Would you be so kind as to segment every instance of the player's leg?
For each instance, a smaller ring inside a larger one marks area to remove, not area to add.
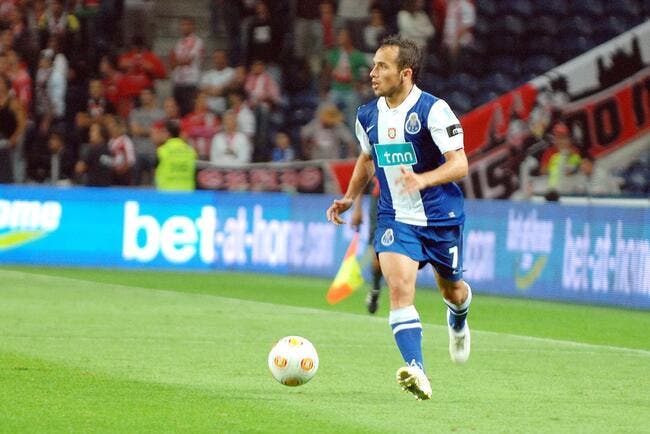
[[[455,362],[463,364],[469,357],[471,344],[469,327],[466,320],[471,302],[471,290],[468,284],[462,280],[463,260],[462,226],[431,228],[425,234],[425,248],[428,259],[434,267],[438,286],[447,307],[447,312],[449,336],[449,351],[451,359]]]
[[[373,314],[377,311],[379,298],[381,291],[381,282],[382,274],[381,269],[378,258],[373,254],[372,269],[372,287],[367,297],[366,302],[367,308],[369,313]]]
[[[381,269],[377,255],[373,253],[372,270],[372,287],[366,299],[366,305],[369,313],[373,314],[377,311],[379,298],[381,290],[381,282],[382,274]],[[369,222],[369,239],[374,240],[374,238],[377,226],[377,216],[378,196],[373,194],[370,197]]]
[[[379,257],[379,262],[390,292],[390,306],[389,323],[392,329],[396,343],[407,366],[397,369],[397,380],[403,389],[413,394],[419,399],[429,399],[431,395],[431,387],[429,381],[424,372],[422,350],[422,328],[419,315],[414,305],[415,285],[419,263],[405,255],[393,252],[380,252]]]
[[[419,315],[413,303],[415,295],[415,283],[419,263],[402,254],[391,252],[381,252],[378,257],[390,292],[390,306],[389,321],[398,347],[404,359],[407,364],[415,364],[424,370],[421,346],[422,327],[420,321]]]
[[[451,312],[450,320],[450,324],[454,329],[459,330],[464,327],[472,298],[471,289],[469,285],[463,280],[453,281],[447,280],[436,273],[436,277],[437,283],[445,303]]]
[[[471,338],[470,331],[467,319],[472,298],[471,288],[464,280],[454,281],[450,281],[442,277],[436,273],[437,282],[443,297],[444,301],[447,306],[447,318],[449,337],[449,351],[452,361],[459,363],[463,363],[467,361],[469,357],[471,348]]]

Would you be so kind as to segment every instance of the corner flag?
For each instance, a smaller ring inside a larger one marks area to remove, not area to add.
[[[335,304],[343,300],[352,294],[354,290],[362,286],[364,282],[359,262],[356,258],[359,239],[359,234],[357,231],[354,235],[347,249],[343,260],[334,280],[330,286],[326,298],[329,304]]]

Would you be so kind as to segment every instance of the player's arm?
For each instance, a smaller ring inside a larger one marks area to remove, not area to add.
[[[402,176],[398,180],[402,185],[404,191],[409,193],[421,190],[426,188],[460,180],[468,174],[468,162],[463,148],[455,150],[450,150],[444,154],[446,161],[436,169],[418,174],[401,167]]]
[[[338,225],[345,221],[339,216],[346,211],[353,205],[354,201],[364,190],[374,175],[375,171],[372,156],[364,152],[362,152],[356,161],[352,176],[345,194],[341,199],[335,199],[332,204],[328,209],[326,213],[328,221],[332,222]]]

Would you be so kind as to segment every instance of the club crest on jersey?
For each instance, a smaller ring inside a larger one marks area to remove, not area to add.
[[[388,131],[388,137],[391,139],[395,139],[396,135],[396,128],[389,128]]]
[[[414,112],[410,113],[406,121],[405,126],[405,131],[410,134],[415,134],[419,132],[421,128],[421,123],[418,116],[417,112]]]
[[[384,233],[381,238],[381,241],[382,245],[386,246],[390,246],[394,241],[394,237],[393,230],[389,227]]]

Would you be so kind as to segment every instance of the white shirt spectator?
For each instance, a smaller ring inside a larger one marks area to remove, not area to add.
[[[204,73],[201,78],[199,87],[203,90],[210,88],[224,88],[231,84],[235,77],[235,72],[234,68],[228,66],[222,69],[212,69]],[[210,110],[218,114],[223,113],[227,107],[225,96],[208,96],[208,106]]]
[[[229,133],[224,131],[217,134],[213,137],[210,155],[210,161],[215,164],[220,165],[243,164],[249,163],[251,159],[252,148],[250,140],[247,135],[239,131]]]
[[[66,58],[61,52],[55,55],[51,74],[49,78],[47,86],[48,92],[52,106],[52,113],[55,118],[62,118],[65,114],[65,97],[67,86],[68,62]]]
[[[397,21],[399,33],[404,37],[414,40],[422,50],[425,48],[430,38],[434,36],[435,32],[435,29],[429,17],[424,10],[416,10],[410,11],[403,9],[398,12]]]
[[[177,42],[173,50],[174,55],[177,60],[182,63],[190,62],[188,64],[178,65],[172,70],[171,78],[174,84],[179,85],[196,85],[200,82],[201,64],[204,54],[204,41],[194,33],[188,36],[181,39]]]

